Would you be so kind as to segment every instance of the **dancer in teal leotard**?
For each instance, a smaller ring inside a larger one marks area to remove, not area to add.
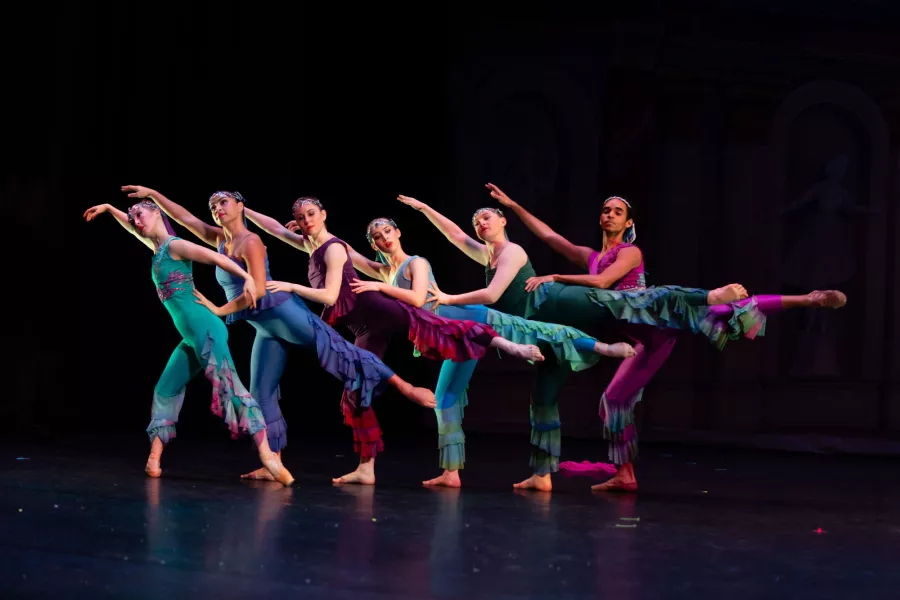
[[[233,438],[248,434],[252,436],[263,464],[275,479],[285,485],[290,485],[294,479],[268,445],[265,421],[259,406],[240,381],[227,343],[228,333],[224,323],[198,302],[193,282],[192,269],[193,262],[215,265],[245,280],[244,292],[255,306],[256,289],[252,277],[236,264],[225,257],[174,236],[171,226],[155,204],[145,201],[132,206],[127,214],[107,204],[92,207],[83,214],[88,222],[105,212],[110,213],[118,223],[153,251],[152,276],[159,297],[183,339],[173,352],[154,390],[150,424],[147,429],[151,443],[151,450],[145,470],[150,477],[161,476],[160,460],[163,447],[175,438],[177,422],[187,383],[202,371],[213,386],[212,412],[224,419]]]

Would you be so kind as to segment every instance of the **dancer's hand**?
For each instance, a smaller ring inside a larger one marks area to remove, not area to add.
[[[86,221],[90,222],[91,221],[101,214],[108,211],[111,205],[107,204],[101,204],[87,209],[83,215]]]
[[[525,288],[526,292],[531,292],[533,291],[542,284],[550,282],[554,282],[556,275],[547,275],[545,276],[540,276],[532,277],[526,280],[526,284]]]
[[[517,207],[519,205],[514,201],[498,187],[495,184],[489,183],[484,186],[489,190],[491,197],[499,201],[500,204],[506,207],[513,208]]]
[[[255,281],[252,277],[248,277],[245,281],[244,288],[244,294],[247,298],[249,302],[249,308],[255,309],[256,307],[257,289]]]
[[[414,198],[402,195],[398,195],[397,200],[403,203],[417,211],[421,211],[428,206],[424,202],[419,201]]]
[[[432,310],[436,310],[441,304],[447,304],[449,299],[449,295],[441,291],[433,281],[429,283],[428,295],[426,299],[426,304],[428,303],[435,302]]]
[[[267,281],[266,286],[267,290],[271,292],[284,292],[293,293],[294,284],[288,282],[276,281]]]
[[[209,300],[200,292],[196,288],[193,290],[193,294],[196,298],[195,302],[206,307],[209,310],[215,315],[221,317],[221,308],[213,303]]]
[[[296,233],[302,233],[300,226],[297,224],[296,220],[292,220],[284,224],[284,227],[290,231]]]
[[[375,292],[382,291],[385,285],[383,282],[369,281],[363,281],[355,278],[350,284],[353,292],[358,294],[366,292],[375,291]]]
[[[121,191],[128,192],[128,197],[133,198],[145,198],[149,196],[153,193],[153,190],[149,188],[142,186],[126,185],[121,187]]]

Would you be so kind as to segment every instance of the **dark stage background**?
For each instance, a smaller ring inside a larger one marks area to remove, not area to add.
[[[407,251],[429,257],[444,290],[458,293],[483,284],[483,269],[456,251],[420,215],[393,200],[400,193],[417,196],[465,226],[475,208],[492,204],[482,185],[491,180],[576,242],[598,245],[600,200],[621,194],[637,205],[639,238],[652,282],[711,287],[738,280],[759,294],[839,287],[851,298],[843,312],[798,312],[771,319],[765,339],[736,342],[720,355],[701,339],[686,338],[644,396],[641,421],[644,438],[893,453],[900,428],[900,332],[897,253],[900,102],[897,5],[886,2],[643,2],[586,13],[547,8],[524,13],[445,6],[414,10],[303,6],[288,11],[234,4],[70,6],[7,19],[4,205],[12,209],[23,245],[11,248],[4,347],[12,393],[3,394],[4,416],[26,437],[144,429],[154,383],[179,338],[150,283],[150,254],[107,217],[88,225],[79,220],[85,208],[103,201],[126,207],[119,185],[147,184],[202,215],[211,191],[238,188],[253,207],[285,221],[296,196],[314,194],[326,203],[331,231],[362,250],[365,224],[378,215],[397,219]],[[525,456],[530,368],[491,356],[475,373],[466,423],[468,430],[521,431]],[[303,352],[295,351],[283,381],[283,407],[293,435],[339,435],[350,438],[339,422],[337,385]],[[572,376],[562,404],[565,434],[600,437],[597,402],[614,364]],[[433,425],[433,417],[390,392],[376,404],[389,441]],[[181,435],[226,434],[209,410],[209,384],[200,378],[189,387]],[[275,240],[266,238],[274,278],[306,282],[307,257]],[[388,364],[420,385],[434,385],[438,366],[412,357],[408,342],[396,340]],[[575,271],[510,218],[510,236],[525,246],[539,273]],[[232,349],[246,384],[253,328],[243,323],[231,328]],[[210,267],[196,267],[198,285],[210,298],[222,299]],[[811,202],[785,215],[781,210],[802,198]]]

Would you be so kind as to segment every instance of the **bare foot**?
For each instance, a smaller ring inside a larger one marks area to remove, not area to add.
[[[536,362],[541,362],[545,360],[539,348],[535,345],[517,344],[513,343],[511,348],[507,352],[512,356],[520,358],[527,361]]]
[[[151,443],[151,448],[145,468],[147,475],[153,478],[158,478],[161,476],[162,472],[160,465],[161,454],[164,448],[163,442],[159,437],[155,437]]]
[[[525,344],[519,344],[498,336],[493,338],[489,347],[497,348],[506,353],[514,357],[533,362],[540,362],[544,360],[544,357],[537,346]]]
[[[273,475],[267,468],[263,467],[256,470],[250,473],[244,474],[241,475],[241,479],[259,480],[276,481]]]
[[[162,473],[160,466],[160,460],[153,458],[148,458],[145,468],[145,471],[147,475],[153,478],[159,478]]]
[[[420,387],[412,387],[411,391],[406,395],[411,401],[424,407],[433,409],[436,408],[436,397],[432,390]]]
[[[736,301],[742,300],[748,297],[747,291],[741,284],[730,284],[716,289],[709,292],[707,301],[709,305],[725,304]]]
[[[597,341],[599,342],[595,342],[594,350],[597,354],[608,357],[626,358],[636,356],[636,351],[630,344],[622,342],[611,344],[607,344]]]
[[[369,463],[361,463],[355,471],[337,478],[333,478],[332,482],[336,484],[348,484],[371,485],[375,484],[374,466]]]
[[[461,488],[461,483],[458,470],[453,471],[445,470],[441,476],[422,482],[423,486],[431,487],[434,486],[440,486],[454,488]]]
[[[592,491],[599,492],[636,492],[638,487],[633,468],[630,462],[620,467],[616,474],[610,479],[603,483],[592,486]]]
[[[816,306],[835,309],[843,307],[847,301],[846,295],[838,290],[826,290],[824,291],[814,291],[809,294],[809,296],[814,306]]]
[[[548,492],[552,490],[551,474],[545,475],[533,475],[529,478],[513,485],[514,489],[528,489]]]

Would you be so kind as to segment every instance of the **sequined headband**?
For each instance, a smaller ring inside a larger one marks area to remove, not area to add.
[[[389,225],[396,229],[399,228],[393,219],[387,218],[377,218],[370,222],[367,227],[367,231],[366,236],[370,246],[373,242],[373,229],[378,226]]]
[[[243,196],[237,191],[233,192],[225,191],[218,191],[210,196],[209,201],[210,202],[219,197],[228,197],[233,199],[239,202],[246,202]]]
[[[131,206],[127,211],[130,219],[134,219],[133,218],[139,208],[151,209],[158,211],[160,210],[158,206],[153,202],[149,201],[141,201]]]
[[[302,197],[297,199],[294,203],[292,207],[292,212],[296,210],[306,204],[311,204],[317,206],[320,210],[324,210],[322,203],[316,198],[312,197]]]
[[[476,210],[472,217],[472,223],[474,227],[475,221],[479,214],[485,211],[489,211],[493,213],[502,218],[504,217],[503,211],[497,208],[489,207],[484,207]]]
[[[164,212],[153,202],[144,200],[133,205],[127,211],[129,223],[134,227],[134,217],[138,209],[141,208],[152,210],[159,212],[163,221],[166,230],[170,235],[174,236],[175,234],[174,228]]]

